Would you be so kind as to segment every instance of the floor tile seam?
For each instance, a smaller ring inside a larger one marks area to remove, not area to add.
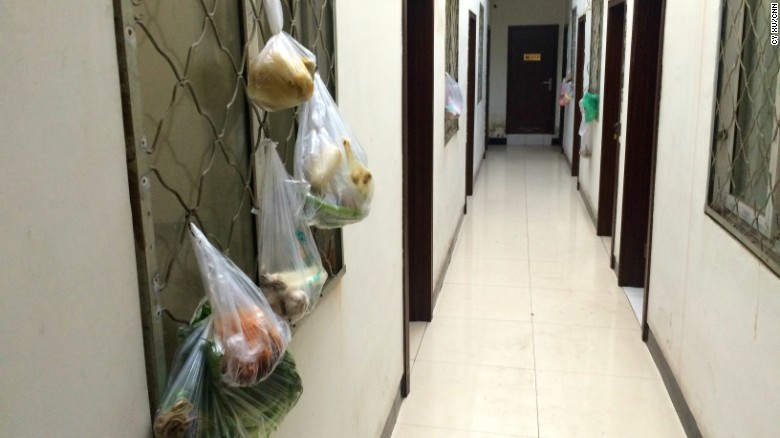
[[[420,337],[420,341],[418,345],[417,346],[414,356],[414,360],[416,361],[419,356],[419,353],[422,347],[425,338],[425,334],[431,322],[427,322]]]
[[[530,320],[526,321],[510,319],[502,318],[484,318],[476,317],[458,316],[444,315],[438,314],[434,311],[434,319],[437,318],[453,320],[465,320],[484,321],[507,322],[521,323],[530,325],[533,323]],[[429,324],[432,324],[436,321],[433,321]]]
[[[498,257],[489,257],[459,256],[458,259],[461,260],[472,260],[495,261],[516,261],[514,260],[507,260],[506,258]],[[530,257],[529,258],[525,258],[517,261],[529,261]],[[455,256],[453,253],[453,258],[454,260]]]
[[[531,328],[531,344],[533,364],[534,389],[536,418],[536,435],[539,436],[541,431],[540,425],[539,393],[537,367],[536,350],[536,341],[535,326],[532,321]],[[529,215],[528,212],[528,194],[526,176],[526,169],[527,161],[523,161],[523,178],[524,184],[523,184],[526,203],[526,213],[525,218],[527,224],[528,222]],[[533,294],[529,292],[529,305],[532,317],[534,313]],[[531,271],[531,260],[529,259],[527,269],[528,269],[529,277],[528,282],[530,287],[532,286]],[[530,242],[530,230],[526,227],[527,238]],[[530,247],[529,249],[529,256],[530,258]]]
[[[429,363],[430,364],[435,364],[454,365],[474,367],[489,368],[495,368],[505,370],[513,370],[534,371],[534,369],[532,368],[520,366],[500,365],[496,364],[476,363],[450,360],[438,360],[436,359],[420,358],[419,355],[416,361]]]
[[[600,325],[585,324],[580,322],[574,323],[559,322],[539,321],[535,319],[531,322],[534,324],[548,325],[565,326],[571,326],[588,328],[592,328],[613,330],[635,330],[639,329],[641,332],[641,327],[637,324],[634,328],[616,326]],[[636,318],[634,317],[631,319],[636,320]],[[535,314],[533,318],[536,318]]]
[[[567,374],[577,376],[590,376],[612,378],[627,380],[638,380],[650,382],[656,382],[663,383],[661,376],[654,377],[635,375],[617,374],[613,374],[594,372],[586,372],[555,369],[543,368],[539,368],[538,371],[542,373]]]
[[[525,262],[530,261],[530,257],[516,258],[488,258],[482,259],[471,257],[467,257],[457,256],[453,255],[452,260],[471,261],[480,260],[491,261],[514,262]]]
[[[503,285],[483,285],[483,287],[493,288],[500,289],[523,289],[521,290],[526,291],[530,292],[530,287],[515,286]],[[464,284],[460,284],[458,285],[465,286],[469,286],[471,285]],[[452,284],[456,284],[454,283],[449,283]],[[446,280],[445,283],[447,283]],[[444,290],[441,291],[444,292]]]
[[[481,286],[512,287],[516,286],[519,287],[528,288],[531,286],[526,285],[506,284],[476,283],[472,282],[466,283],[449,281],[445,280],[444,284],[472,286]]]
[[[624,328],[608,326],[593,326],[582,324],[556,323],[539,321],[534,321],[533,324],[535,325],[550,326],[566,326],[570,327],[593,328],[598,328],[611,330],[618,331],[635,331],[641,334],[641,327],[639,330],[636,328]],[[637,336],[637,339],[641,340],[639,336]],[[641,343],[644,344],[644,342]]]
[[[397,422],[399,424],[421,428],[432,429],[436,429],[444,431],[448,431],[467,432],[483,434],[492,435],[503,437],[514,438],[537,438],[524,435],[507,434],[505,433],[488,431],[470,428],[466,429],[449,427],[439,426],[435,426],[423,424],[411,423],[403,421],[399,418]]]
[[[621,291],[610,291],[596,290],[582,289],[572,288],[550,287],[531,287],[530,289],[532,293],[534,289],[535,290],[546,291],[555,291],[580,292],[585,293],[594,292],[603,295],[615,294],[616,298],[627,295]]]

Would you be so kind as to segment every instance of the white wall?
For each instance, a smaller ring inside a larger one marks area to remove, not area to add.
[[[13,0],[3,2],[0,20],[0,131],[4,135],[0,152],[0,278],[0,435],[7,437],[146,437],[150,429],[129,195],[111,0],[66,2]]]
[[[490,107],[488,111],[488,127],[491,137],[504,137],[506,122],[508,31],[509,26],[526,25],[559,25],[559,30],[555,90],[560,90],[560,71],[562,58],[563,38],[563,30],[566,20],[566,0],[549,1],[545,0],[491,0],[491,13],[491,61],[490,84]],[[556,91],[554,104],[556,105],[555,125],[556,134],[559,129],[559,110]]]
[[[444,141],[445,61],[446,22],[446,0],[435,0],[434,23],[434,64],[433,165],[434,180],[433,185],[433,270],[435,284],[445,263],[462,215],[465,202],[465,181],[467,121],[467,111],[462,112],[459,123],[459,130],[445,145]],[[468,26],[469,8],[478,16],[479,10],[479,0],[460,1],[459,28],[459,83],[465,98],[468,86],[477,86],[468,82]],[[474,172],[479,167],[485,147],[484,140],[485,98],[475,109]],[[491,16],[484,1],[487,17]]]
[[[465,38],[461,38],[461,53],[465,58],[464,64],[467,69],[468,53],[468,16],[469,10],[475,14],[476,18],[476,28],[477,36],[475,57],[476,61],[475,74],[478,80],[472,85],[476,88],[478,85],[478,81],[482,81],[482,89],[483,93],[481,102],[479,100],[478,91],[475,90],[475,98],[474,137],[474,150],[473,171],[476,176],[484,154],[486,146],[485,141],[485,136],[487,121],[487,110],[486,106],[488,93],[487,84],[487,34],[490,23],[491,15],[491,7],[486,0],[471,0],[468,10],[465,10]],[[484,15],[484,27],[482,36],[479,33],[479,7],[481,3],[483,5]],[[479,66],[482,62],[482,72],[484,77],[480,78],[479,73],[480,73]],[[481,45],[483,48],[483,59],[479,58]],[[476,187],[477,182],[476,177],[473,181]]]
[[[295,334],[291,347],[296,357],[304,385],[304,393],[297,406],[288,416],[275,437],[376,437],[380,435],[398,390],[403,370],[402,329],[402,140],[401,97],[402,76],[401,3],[392,1],[373,2],[369,9],[360,0],[341,0],[336,2],[338,69],[338,83],[350,85],[338,87],[338,100],[341,111],[368,154],[370,167],[375,179],[375,192],[369,217],[364,222],[344,228],[344,250],[347,272],[338,288],[324,298],[313,313],[304,320]],[[382,109],[379,114],[366,109]]]
[[[734,239],[704,214],[710,153],[719,28],[719,2],[693,0],[686,2],[667,2],[654,215],[652,263],[649,304],[649,323],[676,377],[704,436],[711,437],[775,437],[780,429],[780,331],[780,280]]]
[[[603,109],[603,98],[599,92],[599,120],[594,120],[591,124],[591,154],[588,158],[580,156],[578,180],[580,184],[580,190],[587,199],[594,213],[598,217],[599,187],[599,180],[600,174],[602,125],[600,120]],[[591,42],[592,10],[591,1],[600,1],[604,3],[602,25],[600,82],[601,92],[604,88],[604,67],[606,47],[607,0],[575,0],[578,18],[586,14],[585,31],[585,48],[584,71],[578,73],[582,76],[583,84],[583,94],[587,91],[590,78],[588,70],[590,62]],[[573,111],[579,111],[578,102],[573,102],[570,109],[571,124],[573,124]],[[572,151],[571,144],[565,147],[570,160]],[[573,135],[578,135],[579,126],[573,127]],[[582,148],[584,142],[580,142]],[[576,34],[574,40],[576,45]]]
[[[0,205],[0,253],[2,281],[0,301],[0,435],[19,437],[147,437],[150,429],[123,130],[111,1],[79,3],[6,1],[0,18],[0,58],[4,60],[0,75],[0,130],[4,135],[4,145],[0,150]],[[401,5],[391,1],[376,3],[368,10],[357,0],[339,0],[336,13],[340,23],[362,23],[358,26],[338,26],[339,81],[351,86],[338,88],[341,109],[368,152],[377,187],[370,217],[344,231],[347,272],[339,288],[322,300],[316,312],[301,324],[292,345],[304,382],[304,395],[275,436],[286,437],[330,436],[359,437],[379,436],[399,387],[402,371],[401,142]],[[382,117],[364,109],[374,107],[381,101]],[[364,79],[375,76],[381,70],[382,83]]]

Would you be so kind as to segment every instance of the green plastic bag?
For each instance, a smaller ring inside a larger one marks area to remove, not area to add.
[[[586,92],[582,98],[580,102],[584,110],[585,117],[585,121],[588,123],[598,119],[599,95],[594,93]]]

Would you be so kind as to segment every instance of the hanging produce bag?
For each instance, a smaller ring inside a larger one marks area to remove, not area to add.
[[[585,122],[589,123],[595,120],[598,120],[599,100],[599,95],[591,92],[586,92],[583,96],[580,102],[582,106],[584,118]]]
[[[154,438],[162,438],[198,437],[203,424],[204,401],[207,391],[207,364],[204,351],[206,347],[210,324],[204,324],[190,332],[177,352],[168,382],[155,417],[153,426]]]
[[[274,311],[291,323],[296,322],[313,309],[319,299],[322,287],[327,277],[320,256],[309,227],[303,214],[305,197],[308,192],[308,185],[291,180],[278,154],[274,143],[268,141],[265,145],[265,154],[259,214],[259,243],[260,285]]]
[[[210,335],[212,327],[210,303],[206,300],[198,308],[189,325],[183,327],[180,333],[184,340],[177,354],[175,365],[154,423],[155,438],[246,438],[269,437],[278,427],[284,418],[296,404],[303,391],[302,385],[293,356],[287,352],[272,374],[263,381],[248,387],[226,387],[221,380],[221,358],[211,347]]]
[[[316,67],[316,56],[304,47],[287,33],[282,31],[283,21],[283,13],[280,0],[263,0],[264,7],[272,34],[259,54],[252,59],[248,67],[248,80],[247,89],[249,98],[260,107],[268,111],[276,111],[293,107],[301,104],[311,98],[314,89],[313,77]]]
[[[445,72],[446,87],[445,102],[445,108],[446,114],[450,117],[455,118],[460,117],[464,103],[464,99],[458,83],[449,74]]]
[[[573,82],[567,77],[562,78],[559,94],[559,106],[563,107],[567,105],[571,100],[574,91],[573,86]]]
[[[372,174],[367,167],[367,155],[344,121],[326,86],[319,76],[315,73],[315,91],[311,100],[304,105],[301,113],[299,131],[295,147],[294,172],[295,178],[304,180],[311,185],[311,193],[306,197],[305,214],[310,224],[319,228],[337,228],[360,221],[368,215],[374,188]]]
[[[231,261],[212,245],[194,224],[190,224],[193,245],[206,292],[213,314],[213,328],[212,339],[214,354],[220,357],[220,371],[221,379],[227,386],[249,386],[261,381],[271,374],[282,358],[291,337],[289,324],[274,313],[258,287]]]
[[[578,132],[581,138],[580,157],[587,158],[591,156],[591,134],[592,122],[587,122],[587,110],[585,107],[583,100],[579,101],[579,109],[581,112],[581,123]]]

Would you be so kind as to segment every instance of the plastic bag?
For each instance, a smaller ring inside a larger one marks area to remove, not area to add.
[[[276,430],[290,410],[295,406],[303,391],[301,380],[293,356],[287,352],[272,374],[265,380],[249,387],[227,387],[221,381],[221,357],[213,347],[213,343],[208,340],[213,332],[210,304],[206,299],[198,308],[189,325],[183,327],[180,332],[185,338],[177,354],[175,365],[154,423],[155,438],[255,438],[259,436],[267,437]]]
[[[282,30],[283,16],[280,0],[263,0],[266,13],[273,37],[269,38],[264,47],[250,62],[248,68],[248,80],[247,89],[249,98],[258,105],[268,111],[276,111],[297,106],[311,98],[313,91],[313,77],[316,67],[316,56]]]
[[[305,214],[310,225],[320,228],[336,228],[360,221],[368,215],[374,187],[372,174],[367,167],[367,158],[365,152],[344,121],[323,80],[315,73],[315,91],[312,99],[303,106],[300,116],[300,125],[295,147],[294,166],[294,177],[310,183],[312,192],[306,197]]]
[[[214,348],[221,356],[220,372],[222,381],[228,386],[248,386],[263,380],[271,373],[282,358],[291,337],[289,324],[274,313],[258,287],[231,261],[212,245],[194,224],[190,224],[193,245],[209,302],[213,311],[213,338]]]
[[[584,116],[583,119],[588,123],[598,119],[599,101],[599,97],[597,94],[586,92],[583,96],[580,102],[582,106]]]
[[[191,332],[177,352],[167,385],[154,419],[153,430],[155,438],[166,438],[195,437],[199,436],[202,425],[207,372],[204,352],[206,347],[210,324],[204,324]]]
[[[573,93],[573,82],[567,78],[563,78],[561,84],[559,96],[559,105],[563,107],[567,105],[571,100]]]
[[[274,311],[293,324],[314,308],[319,299],[322,287],[327,277],[310,229],[303,215],[305,196],[308,192],[308,185],[292,181],[276,151],[274,143],[267,141],[262,184],[261,207],[259,214],[259,245],[260,285]]]
[[[585,158],[590,157],[591,153],[591,130],[592,122],[586,122],[586,110],[584,106],[582,101],[580,101],[579,108],[582,114],[582,118],[578,133],[581,137],[580,156]]]
[[[445,110],[448,116],[455,118],[460,117],[464,103],[464,99],[458,83],[449,74],[445,72],[446,83],[445,106]]]

